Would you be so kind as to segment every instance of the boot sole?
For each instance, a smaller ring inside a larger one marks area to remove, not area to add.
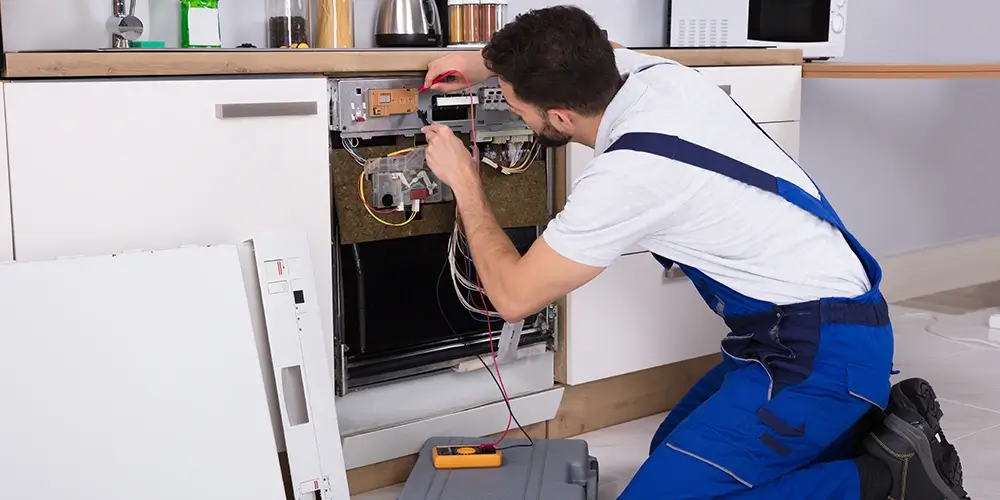
[[[938,492],[944,496],[944,500],[965,500],[956,494],[941,476],[935,465],[929,442],[925,434],[919,429],[906,422],[895,415],[889,415],[884,422],[885,427],[910,444],[923,469]]]
[[[918,392],[910,397],[900,389],[898,385],[893,387],[892,391],[894,392],[896,397],[909,400],[917,405],[916,411],[929,423],[933,425],[938,432],[941,432],[940,423],[943,416],[943,412],[933,387],[927,382],[922,380],[920,384]]]

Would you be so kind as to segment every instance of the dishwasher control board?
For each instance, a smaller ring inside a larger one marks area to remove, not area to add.
[[[472,87],[471,96],[468,89],[446,94],[431,90],[420,92],[423,77],[350,78],[330,80],[331,110],[331,130],[339,133],[342,138],[368,139],[380,136],[414,136],[427,124],[433,122],[447,125],[457,132],[472,133],[471,118],[475,116],[475,142],[503,142],[512,137],[531,136],[531,131],[517,115],[511,112],[495,77]]]

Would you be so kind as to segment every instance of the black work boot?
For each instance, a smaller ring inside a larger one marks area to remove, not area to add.
[[[869,456],[876,458],[888,467],[893,483],[888,497],[900,500],[969,500],[963,486],[961,463],[956,450],[946,439],[940,427],[940,420],[943,415],[933,389],[926,381],[919,379],[910,379],[899,383],[892,388],[887,416],[880,427],[873,430],[864,441],[864,448]]]

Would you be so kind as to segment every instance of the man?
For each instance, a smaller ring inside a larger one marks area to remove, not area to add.
[[[695,71],[668,60],[613,48],[592,18],[579,8],[564,6],[531,11],[502,29],[482,51],[452,54],[430,64],[426,85],[446,92],[497,74],[508,104],[550,147],[574,141],[594,148],[597,154],[577,181],[564,209],[522,258],[498,225],[484,194],[477,165],[462,142],[446,126],[427,126],[427,165],[453,189],[478,273],[495,307],[508,322],[520,319],[593,279],[633,244],[646,248],[666,267],[679,264],[710,306],[733,331],[721,344],[725,359],[690,391],[655,433],[649,458],[619,498],[634,499],[939,499],[965,499],[957,454],[940,433],[940,410],[929,384],[913,378],[890,389],[893,338],[886,304],[879,291],[881,271],[875,259],[852,236],[810,178],[722,90]],[[874,409],[879,424],[864,434],[860,453],[852,454],[853,434],[860,419]],[[434,84],[450,70],[462,74],[457,81]]]

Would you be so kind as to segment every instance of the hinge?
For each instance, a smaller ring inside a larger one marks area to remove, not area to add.
[[[340,118],[338,110],[338,103],[337,80],[332,79],[328,79],[328,91],[330,110],[330,130],[335,131],[340,131]]]

